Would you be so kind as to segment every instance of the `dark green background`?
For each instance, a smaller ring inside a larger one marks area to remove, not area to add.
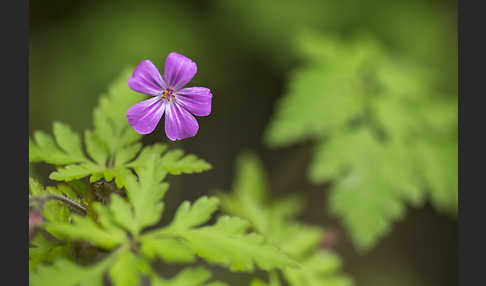
[[[443,68],[442,81],[455,83],[457,79],[457,62],[456,1],[382,0],[360,1],[356,0],[262,1],[90,1],[30,0],[30,67],[29,132],[39,129],[50,131],[53,120],[65,121],[78,131],[92,127],[91,111],[110,82],[127,66],[136,66],[142,59],[150,59],[162,70],[165,56],[173,50],[192,58],[198,65],[198,73],[190,85],[208,86],[214,94],[212,116],[199,118],[200,130],[196,137],[173,144],[166,138],[161,124],[153,134],[144,137],[144,143],[163,142],[180,147],[210,161],[215,168],[209,172],[170,179],[174,192],[169,192],[167,213],[172,213],[178,203],[184,199],[192,200],[216,188],[229,190],[232,183],[235,158],[242,150],[253,150],[262,158],[268,171],[273,195],[300,192],[309,204],[301,219],[336,231],[338,239],[334,247],[344,260],[344,271],[352,276],[359,285],[439,285],[457,285],[457,219],[436,213],[428,204],[423,209],[409,209],[407,218],[395,224],[392,232],[367,253],[361,254],[355,249],[338,220],[326,211],[326,186],[313,186],[306,181],[306,170],[311,157],[312,144],[302,144],[291,148],[271,150],[262,145],[262,136],[275,107],[275,101],[283,95],[290,71],[300,64],[292,46],[297,32],[307,28],[334,35],[350,36],[362,32],[372,33],[395,54],[413,57],[425,63]],[[41,166],[33,169],[37,176],[45,179],[49,170]]]

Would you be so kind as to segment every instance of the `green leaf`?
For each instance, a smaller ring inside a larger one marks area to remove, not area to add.
[[[131,75],[132,69],[129,68],[122,72],[120,75],[110,86],[107,93],[100,98],[98,106],[95,108],[93,116],[94,118],[95,132],[100,139],[104,142],[112,155],[119,149],[132,144],[140,139],[141,135],[137,133],[130,127],[126,118],[126,112],[132,105],[144,99],[144,96],[131,90],[128,86],[126,82]]]
[[[138,273],[149,273],[148,265],[145,261],[136,256],[125,248],[122,248],[110,254],[100,262],[96,264],[88,266],[80,266],[66,259],[57,260],[53,265],[41,265],[36,272],[31,272],[29,278],[30,284],[34,286],[55,285],[78,286],[100,286],[104,285],[104,277],[107,270],[114,286],[137,285],[139,277]]]
[[[168,188],[168,184],[161,181],[165,178],[166,173],[160,170],[161,160],[157,153],[150,153],[145,160],[137,169],[138,182],[133,175],[126,175],[126,192],[134,210],[134,220],[137,227],[137,231],[140,231],[143,227],[151,225],[159,221],[161,217],[164,203],[160,202]]]
[[[36,131],[34,134],[34,140],[29,139],[29,162],[44,162],[57,165],[74,163],[87,161],[86,157],[82,153],[80,137],[77,133],[73,132],[67,125],[56,121],[53,126],[56,141],[49,135],[41,131]]]
[[[141,136],[130,127],[125,115],[128,108],[142,99],[142,96],[131,91],[125,82],[130,75],[130,71],[126,70],[115,81],[106,95],[101,97],[99,105],[94,112],[95,131],[85,131],[85,142],[87,152],[92,161],[83,154],[80,136],[64,124],[55,122],[53,128],[56,142],[48,135],[40,131],[34,133],[34,140],[29,140],[29,161],[34,162],[44,162],[57,165],[63,165],[50,175],[51,180],[70,181],[90,176],[92,182],[105,177],[114,177],[127,174],[119,168],[127,168],[124,164],[133,159],[142,145],[136,142]],[[124,179],[116,179],[118,187],[123,187]],[[112,170],[116,161],[117,171]],[[120,156],[117,161],[116,156]]]
[[[162,159],[162,163],[163,167],[169,174],[176,175],[183,173],[189,174],[192,173],[197,173],[211,169],[211,165],[204,160],[198,158],[194,155],[190,154],[183,157],[184,152],[178,149],[176,150],[172,150],[168,152],[164,155]]]
[[[323,235],[323,231],[314,227],[298,223],[293,219],[303,206],[298,197],[285,197],[275,201],[271,204],[267,203],[268,189],[265,172],[261,163],[256,156],[250,153],[244,153],[239,156],[237,161],[236,176],[232,194],[228,195],[221,193],[219,195],[222,201],[222,209],[232,214],[247,219],[254,225],[255,229],[266,237],[270,242],[280,246],[282,250],[294,257],[298,257],[302,254],[310,250],[319,243]]]
[[[265,198],[268,185],[266,176],[265,175],[262,164],[253,153],[243,153],[238,157],[237,162],[236,170],[237,176],[233,186],[234,192],[242,198],[245,196],[249,199],[262,202]]]
[[[315,182],[323,182],[332,178],[340,179],[333,187],[330,195],[331,211],[343,219],[344,224],[349,229],[354,240],[361,249],[366,249],[372,246],[377,239],[389,231],[391,222],[402,217],[405,211],[405,201],[419,203],[422,198],[418,184],[413,175],[413,171],[404,167],[414,168],[412,163],[405,164],[407,157],[398,160],[398,153],[384,145],[369,132],[365,128],[352,132],[333,137],[319,146],[311,166],[310,178]]]
[[[138,143],[131,145],[124,147],[126,148],[119,149],[115,155],[116,160],[115,162],[115,166],[123,166],[127,163],[134,159],[138,153],[142,148],[142,144]]]
[[[76,158],[81,161],[85,159],[83,152],[82,153],[81,139],[79,135],[71,130],[69,126],[60,122],[54,122],[53,127],[53,132],[55,137],[58,144],[64,152],[74,159]]]
[[[292,196],[284,197],[277,200],[268,198],[268,187],[266,183],[266,174],[261,163],[256,156],[250,153],[243,153],[238,157],[236,169],[236,177],[232,193],[228,194],[219,193],[222,203],[222,209],[234,215],[238,215],[251,221],[257,230],[271,243],[279,247],[281,251],[297,261],[301,267],[290,267],[282,269],[284,273],[292,273],[284,276],[290,285],[328,285],[322,281],[328,282],[332,279],[350,281],[346,277],[339,274],[337,266],[323,274],[317,269],[303,268],[314,255],[321,252],[325,255],[332,255],[327,252],[319,251],[321,242],[325,236],[324,231],[318,227],[298,222],[296,218],[303,206],[298,197]],[[251,285],[281,285],[276,270],[269,273],[269,283],[258,280],[253,280]],[[313,280],[318,282],[310,284],[300,278],[300,276],[309,276]]]
[[[67,197],[71,200],[75,201],[79,203],[80,201],[80,199],[77,194],[69,185],[65,184],[58,184],[54,187],[52,186],[48,186],[46,190],[47,190],[48,193],[56,193],[60,195],[63,195]]]
[[[50,232],[57,233],[75,240],[85,240],[102,248],[111,249],[117,246],[129,243],[126,231],[130,232],[135,240],[140,239],[142,251],[148,258],[161,257],[167,261],[190,262],[194,260],[194,251],[179,239],[161,237],[151,239],[139,234],[143,228],[157,223],[160,219],[163,208],[162,199],[168,187],[167,183],[162,182],[167,172],[161,170],[161,163],[163,159],[155,148],[144,153],[144,162],[137,162],[136,172],[137,176],[130,173],[122,174],[126,184],[126,192],[128,196],[128,201],[115,194],[111,195],[110,205],[106,206],[96,203],[92,203],[92,208],[95,212],[93,217],[87,217],[73,216],[73,223],[65,222],[47,224],[46,229]],[[186,208],[184,204],[176,215],[174,226],[185,228],[195,226],[208,220],[217,207],[217,199],[202,198],[191,208]],[[34,183],[33,188],[38,189]]]
[[[259,279],[255,279],[251,281],[250,286],[281,286],[280,280],[277,273],[275,271],[271,271],[269,274],[269,283],[263,282],[263,281]]]
[[[232,196],[223,195],[223,193],[219,194],[222,200],[222,205],[223,209],[233,214],[241,217],[250,220],[255,227],[256,230],[264,234],[269,230],[269,223],[271,223],[263,204],[266,195],[267,187],[267,181],[260,161],[252,153],[243,153],[238,157],[236,169],[236,178],[233,187],[234,191]]]
[[[53,180],[64,181],[70,181],[86,177],[90,175],[94,175],[103,174],[104,167],[95,164],[91,162],[87,162],[89,163],[85,163],[74,165],[67,165],[66,167],[60,168],[56,171],[50,174],[49,178]]]
[[[67,183],[74,192],[79,196],[80,196],[81,202],[87,205],[91,200],[91,194],[89,189],[88,188],[86,183],[80,180],[74,180]]]
[[[417,146],[418,158],[420,158],[422,169],[422,176],[431,200],[439,211],[457,213],[458,201],[458,181],[457,177],[458,171],[458,147],[456,143],[440,144],[442,145],[433,144],[426,142],[420,142]]]
[[[114,222],[121,226],[125,229],[130,231],[133,235],[137,235],[138,227],[137,222],[135,219],[132,207],[129,203],[119,196],[114,194],[112,194],[110,202],[109,209]]]
[[[85,134],[85,142],[88,155],[101,167],[105,166],[109,155],[107,150],[100,139],[98,139],[94,133],[90,131],[86,131]]]
[[[285,255],[279,249],[272,245],[265,243],[263,236],[255,233],[244,233],[249,226],[248,222],[239,218],[234,217],[222,216],[214,226],[207,226],[196,229],[181,231],[177,232],[187,241],[187,244],[201,257],[211,262],[227,266],[233,271],[254,271],[254,262],[260,269],[267,270],[292,266],[296,266],[295,262]]]
[[[155,245],[156,241],[151,240],[178,239],[172,242],[178,252],[183,251],[185,259],[190,257],[185,253],[188,248],[194,253],[210,262],[216,263],[230,268],[235,271],[253,271],[255,262],[263,270],[290,266],[294,266],[295,262],[282,253],[274,246],[265,242],[263,237],[255,233],[245,233],[250,225],[247,221],[234,217],[225,216],[218,219],[215,225],[196,227],[208,221],[217,208],[218,200],[214,198],[202,197],[193,204],[184,201],[178,209],[172,223],[166,227],[149,232],[143,237],[150,238],[148,249],[157,247],[158,255],[164,257],[166,250]]]
[[[34,179],[35,178],[29,177],[29,198],[30,196],[34,196],[43,195],[45,192],[43,186]]]
[[[55,186],[49,186],[45,188],[32,178],[29,178],[29,183],[30,189],[29,198],[33,200],[32,205],[37,205],[39,201],[43,201],[42,206],[42,215],[44,220],[51,223],[69,223],[71,216],[71,212],[68,206],[64,203],[58,200],[52,198],[52,195],[59,197],[64,197],[77,203],[81,203],[81,202],[76,193],[68,185],[62,184]],[[65,234],[54,231],[50,234],[59,239],[65,238]]]
[[[118,256],[112,267],[110,268],[109,272],[109,276],[114,286],[129,286],[140,285],[140,275],[149,272],[150,266],[146,262],[146,261],[135,255],[129,251],[122,251]]]
[[[49,200],[43,204],[42,213],[43,217],[46,221],[57,222],[68,222],[70,217],[70,211],[68,207],[64,204],[56,200]],[[56,235],[55,233],[52,234]]]
[[[211,275],[208,271],[201,267],[196,268],[186,268],[180,272],[174,277],[171,279],[164,279],[159,277],[155,277],[152,280],[152,285],[155,286],[223,286],[228,285],[220,282],[213,282],[205,283],[210,279]]]
[[[331,253],[323,252],[317,252],[306,260],[302,262],[302,267],[298,269],[288,268],[283,271],[284,276],[291,286],[319,286],[323,285],[336,286],[350,286],[354,284],[348,277],[340,275],[339,276],[335,274],[341,263],[339,258]]]
[[[111,249],[128,241],[124,232],[120,229],[113,228],[109,229],[104,229],[87,217],[82,217],[77,215],[73,215],[73,224],[65,223],[48,223],[45,228],[50,232],[60,233],[69,237],[75,240],[86,240],[100,247],[107,249]]]
[[[93,161],[89,160],[83,153],[80,136],[72,131],[65,125],[58,123],[54,123],[54,133],[58,144],[61,148],[57,147],[51,137],[41,132],[34,133],[35,141],[29,140],[30,156],[30,161],[41,161],[58,165],[66,165],[49,175],[52,180],[70,181],[92,175],[90,180],[94,181],[105,176],[124,174],[124,171],[110,172],[116,155],[120,156],[117,166],[122,167],[125,162],[133,158],[140,148],[140,144],[136,142],[141,136],[130,127],[125,116],[126,110],[132,105],[141,100],[142,96],[131,91],[125,81],[130,75],[130,71],[126,70],[114,82],[106,95],[101,97],[99,105],[94,112],[95,131],[85,131],[85,141],[87,153]],[[117,183],[118,187],[123,187],[121,178]]]
[[[31,285],[36,286],[64,285],[67,286],[103,286],[103,277],[104,273],[112,261],[113,260],[109,258],[93,266],[84,267],[79,266],[65,259],[57,260],[52,266],[41,266],[35,273],[30,273],[29,280]]]
[[[439,81],[442,71],[408,58],[398,58],[375,39],[368,36],[362,36],[346,41],[308,32],[297,39],[298,52],[306,63],[293,72],[286,92],[280,102],[265,134],[265,143],[271,147],[286,146],[311,139],[317,143],[307,177],[315,184],[332,182],[329,202],[332,213],[341,218],[357,246],[363,251],[372,247],[378,239],[388,232],[393,222],[404,216],[407,202],[417,207],[423,204],[424,198],[429,197],[437,209],[455,213],[457,209],[457,155],[453,150],[457,149],[457,97],[444,94],[444,87]]]
[[[185,229],[197,226],[202,224],[206,222],[210,219],[212,215],[217,209],[220,201],[216,198],[210,198],[203,196],[196,201],[192,206],[190,202],[186,201],[181,204],[177,210],[174,219],[169,227],[177,229]]]
[[[265,142],[271,147],[283,146],[300,141],[320,137],[323,132],[331,132],[346,125],[349,121],[361,115],[363,108],[359,105],[360,98],[357,92],[357,87],[346,82],[349,76],[341,73],[326,69],[321,69],[311,68],[304,70],[298,70],[294,72],[292,80],[285,95],[277,104],[277,112],[274,116],[269,126],[265,135]],[[333,106],[324,112],[322,110],[322,106]],[[328,94],[332,94],[335,96],[324,96]],[[311,93],[313,98],[308,98]]]
[[[69,257],[70,253],[70,247],[64,242],[54,242],[46,239],[42,233],[37,233],[34,238],[30,241],[29,246],[29,272],[35,271],[40,264],[52,262],[61,258],[65,258]]]
[[[155,154],[162,155],[167,149],[167,145],[156,143],[156,144],[149,146],[144,147],[137,158],[133,161],[132,162],[127,164],[127,166],[137,170],[137,168],[144,165],[148,158],[154,155]]]
[[[144,255],[151,259],[158,257],[162,258],[165,262],[170,263],[190,263],[195,261],[195,257],[194,253],[185,243],[182,239],[175,238],[169,237],[154,238],[148,237],[142,237],[141,244],[141,250]]]

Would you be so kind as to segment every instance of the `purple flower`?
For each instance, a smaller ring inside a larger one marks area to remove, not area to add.
[[[173,141],[195,136],[199,128],[198,123],[193,115],[200,116],[208,116],[211,112],[211,107],[212,95],[209,89],[204,87],[194,87],[182,88],[195,76],[197,69],[196,63],[190,59],[178,53],[172,52],[167,57],[165,61],[164,76],[162,77],[157,69],[151,61],[147,60],[142,61],[133,72],[132,77],[128,79],[128,85],[132,90],[152,96],[152,98],[142,101],[129,108],[126,115],[129,123],[138,133],[143,134],[151,133],[155,128],[165,112],[165,131],[168,138]]]

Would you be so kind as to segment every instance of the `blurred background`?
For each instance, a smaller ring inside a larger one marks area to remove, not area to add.
[[[263,143],[263,134],[275,110],[275,104],[284,93],[290,72],[300,64],[293,42],[300,30],[306,29],[347,37],[363,32],[370,33],[392,52],[441,69],[440,80],[454,88],[457,81],[457,0],[368,0],[317,0],[295,1],[290,0],[202,1],[198,0],[176,1],[92,1],[30,0],[30,62],[29,131],[42,130],[50,132],[53,120],[63,121],[79,132],[92,126],[91,111],[111,81],[126,67],[135,67],[141,60],[150,59],[161,70],[167,53],[174,51],[184,54],[198,63],[198,72],[190,86],[208,86],[214,94],[212,116],[199,118],[200,129],[196,137],[175,143],[168,141],[160,124],[154,133],[144,137],[143,143],[162,142],[180,147],[211,162],[215,169],[208,172],[168,179],[177,192],[169,192],[166,213],[172,213],[178,203],[185,199],[192,200],[215,189],[231,190],[235,159],[242,150],[254,150],[261,158],[269,174],[272,195],[300,192],[309,204],[301,219],[336,232],[337,239],[333,247],[343,257],[343,271],[351,276],[358,285],[457,285],[457,219],[438,213],[428,204],[421,208],[410,208],[406,217],[394,225],[392,230],[370,251],[363,253],[356,250],[339,221],[325,210],[327,197],[326,186],[311,185],[306,178],[306,169],[311,159],[313,143],[304,143],[287,148],[269,149]],[[49,169],[37,164],[33,171],[39,179],[46,181]]]

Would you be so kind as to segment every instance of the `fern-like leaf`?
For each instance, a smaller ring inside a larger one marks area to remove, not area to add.
[[[157,276],[152,282],[154,286],[223,286],[228,285],[221,282],[213,282],[205,283],[210,279],[211,275],[208,271],[201,267],[196,268],[187,268],[183,270],[174,277],[170,279],[164,279]]]
[[[330,208],[333,213],[341,218],[358,247],[363,250],[371,248],[378,239],[388,232],[392,223],[404,215],[406,202],[419,206],[427,196],[439,210],[455,213],[457,209],[457,171],[457,135],[457,98],[453,96],[444,96],[436,84],[437,72],[414,61],[394,58],[374,39],[365,37],[346,42],[309,33],[298,40],[299,53],[309,62],[294,72],[286,93],[279,103],[276,113],[266,131],[265,141],[270,147],[285,146],[307,140],[315,140],[317,144],[308,175],[311,181],[317,184],[334,181],[331,191]]]
[[[264,237],[255,233],[245,233],[246,229],[250,226],[248,222],[239,218],[234,217],[222,216],[214,226],[207,226],[197,229],[178,232],[187,242],[190,247],[200,256],[209,261],[229,267],[232,271],[253,271],[255,262],[262,270],[268,270],[293,266],[298,266],[293,260],[289,258],[275,246],[265,243]]]
[[[222,209],[230,213],[250,220],[258,231],[269,241],[298,262],[301,267],[287,267],[282,270],[283,276],[289,285],[296,286],[306,285],[310,286],[327,285],[352,285],[352,281],[347,277],[338,273],[340,262],[339,257],[329,251],[320,250],[319,245],[326,234],[323,230],[315,226],[304,224],[295,219],[302,207],[302,202],[296,197],[286,197],[270,202],[266,180],[266,175],[261,162],[252,153],[243,153],[238,158],[236,169],[236,177],[232,194],[219,193],[222,201]],[[251,285],[281,285],[277,273],[274,271],[269,273],[269,282],[254,280]],[[325,263],[319,267],[320,262]],[[343,281],[335,283],[331,281]]]
[[[29,280],[32,285],[39,286],[59,285],[72,286],[103,286],[103,277],[104,273],[112,261],[110,258],[100,263],[90,267],[82,267],[77,265],[66,259],[57,260],[52,266],[42,266],[35,272],[30,275]]]
[[[186,246],[199,256],[210,262],[229,267],[232,271],[252,271],[255,263],[262,269],[267,270],[277,268],[287,267],[296,265],[294,261],[281,252],[278,248],[264,241],[263,236],[255,233],[247,233],[246,230],[250,227],[249,222],[236,217],[222,216],[215,225],[195,227],[204,223],[211,218],[211,214],[217,209],[218,199],[202,197],[192,205],[187,202],[183,202],[177,211],[173,221],[169,226],[153,232],[150,236],[163,238],[173,236],[181,238]]]

